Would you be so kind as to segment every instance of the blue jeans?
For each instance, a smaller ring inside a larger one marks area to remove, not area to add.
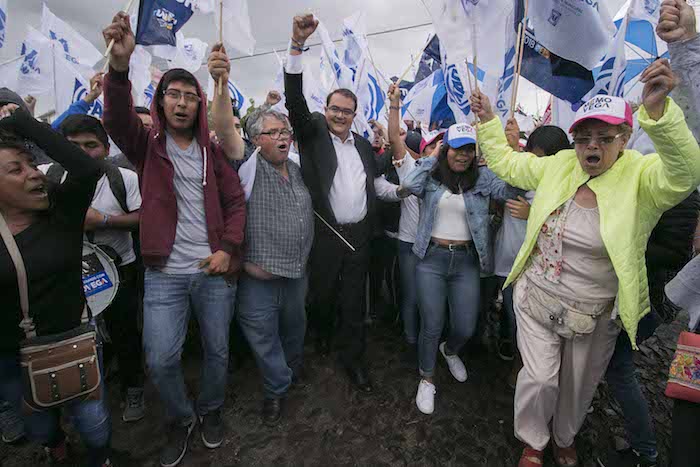
[[[25,430],[30,439],[48,447],[56,447],[64,441],[65,435],[61,427],[61,414],[64,410],[70,423],[74,425],[87,449],[88,459],[88,466],[101,466],[109,456],[111,437],[111,419],[105,389],[102,385],[100,389],[102,393],[100,400],[72,402],[65,405],[60,409],[53,409],[24,415]],[[22,389],[21,372],[17,356],[1,355],[0,360],[0,399],[10,402],[18,413],[22,413]]]
[[[181,353],[187,334],[191,305],[199,324],[203,356],[200,383],[200,393],[197,403],[198,414],[204,415],[220,408],[224,403],[227,380],[228,352],[230,323],[233,315],[236,286],[228,284],[222,276],[209,276],[204,273],[177,275],[163,273],[154,269],[147,269],[145,275],[143,342],[146,361],[150,376],[164,404],[168,418],[183,424],[189,424],[195,417],[193,406],[187,395],[181,364]]]
[[[479,314],[480,286],[480,267],[476,250],[471,246],[466,250],[451,251],[431,244],[424,258],[417,263],[417,290],[421,323],[418,348],[419,356],[419,371],[422,377],[433,377],[439,344],[446,317],[445,300],[449,302],[450,326],[445,352],[451,355],[457,354],[470,337],[474,334]]]
[[[283,397],[290,387],[292,378],[292,369],[299,369],[303,363],[303,350],[306,325],[305,302],[307,283],[306,278],[294,279],[282,278],[270,280],[259,280],[246,274],[239,279],[238,292],[238,309],[237,318],[242,331],[246,337],[254,354],[258,366],[263,376],[265,397],[274,399]]]
[[[633,352],[628,334],[622,331],[618,337],[613,355],[608,366],[605,377],[612,395],[620,405],[623,413],[626,432],[629,437],[631,446],[642,455],[653,457],[657,454],[655,433],[648,405],[635,374],[635,367],[633,359]],[[652,335],[659,323],[657,315],[652,311],[639,322],[638,335],[638,342],[642,342]]]
[[[416,267],[419,259],[412,251],[413,243],[404,242],[398,239],[399,263],[401,286],[401,314],[404,326],[404,336],[408,344],[416,344],[418,340],[419,326],[419,319],[416,286]]]

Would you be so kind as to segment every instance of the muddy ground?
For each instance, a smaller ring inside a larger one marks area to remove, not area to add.
[[[445,366],[438,367],[436,409],[433,416],[422,415],[414,405],[418,376],[401,360],[402,342],[397,325],[377,322],[370,329],[369,352],[376,392],[366,397],[352,391],[345,375],[332,357],[322,358],[315,355],[312,344],[307,346],[307,386],[291,390],[283,422],[274,429],[263,426],[259,416],[262,400],[261,383],[254,362],[249,360],[231,376],[224,411],[228,434],[222,446],[214,451],[205,448],[195,430],[189,450],[181,465],[185,467],[282,466],[288,465],[331,466],[516,466],[522,447],[513,435],[513,393],[505,381],[511,364],[501,361],[489,345],[493,331],[489,325],[483,339],[487,346],[466,349],[465,359],[469,372],[468,382],[461,384],[453,380]],[[670,443],[671,403],[663,394],[668,366],[673,354],[677,336],[688,319],[681,316],[673,325],[661,327],[636,356],[639,377],[643,384],[656,424],[661,466],[665,466]],[[115,380],[108,383],[112,393],[114,466],[158,466],[159,451],[165,440],[160,422],[161,409],[152,387],[147,387],[148,417],[134,424],[122,423]],[[595,466],[595,456],[617,437],[623,435],[619,407],[611,401],[603,384],[577,441],[582,467]],[[26,442],[19,446],[0,446],[0,466],[11,467],[45,465],[42,449]],[[198,383],[198,348],[190,343],[184,357],[188,384],[194,391]],[[70,433],[75,445],[80,445],[74,434]],[[81,465],[79,451],[75,465]],[[548,455],[546,465],[554,465]]]

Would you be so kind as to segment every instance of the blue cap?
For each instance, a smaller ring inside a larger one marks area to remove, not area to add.
[[[476,130],[471,125],[464,123],[459,123],[451,126],[448,131],[446,139],[448,145],[454,149],[456,149],[469,144],[476,144]]]

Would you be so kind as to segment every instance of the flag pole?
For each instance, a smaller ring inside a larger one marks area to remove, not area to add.
[[[220,0],[219,5],[219,11],[220,15],[219,22],[219,40],[223,47],[223,0]],[[223,95],[223,80],[220,75],[218,82],[218,92],[219,96]]]
[[[103,66],[102,71],[103,74],[107,72],[109,65],[109,56],[115,43],[115,39],[112,39],[109,44],[103,56],[107,59]],[[123,11],[128,14],[131,9],[134,0],[128,0],[128,3]]]
[[[403,81],[406,76],[410,71],[411,69],[415,64],[422,56],[425,50],[428,46],[430,43],[430,38],[431,40],[430,36],[427,42],[420,50],[412,60],[408,67],[407,68],[399,78],[397,82],[397,86],[401,81]]]
[[[355,252],[356,250],[344,237],[325,220],[315,209],[314,213],[323,224],[327,227],[347,246],[351,249],[351,251]]]
[[[517,97],[518,93],[524,47],[526,31],[526,23],[528,16],[529,0],[524,0],[524,7],[523,18],[518,27],[518,37],[517,60],[513,85],[513,89],[511,99],[510,118],[514,117],[515,108],[517,103]]]
[[[474,81],[474,86],[478,94],[479,93],[478,78],[478,55],[477,38],[477,34],[476,23],[472,23],[472,36],[473,58]],[[481,157],[480,152],[478,137],[475,146],[475,155],[476,163],[478,164]],[[472,112],[474,115],[474,123],[478,123],[480,120],[476,114]]]

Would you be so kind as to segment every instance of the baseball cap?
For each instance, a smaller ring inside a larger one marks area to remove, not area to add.
[[[456,149],[468,144],[476,144],[476,130],[471,125],[464,123],[458,123],[450,126],[446,137],[448,145],[454,149]]]
[[[409,148],[414,152],[418,154],[422,152],[420,149],[422,146],[422,138],[419,132],[411,130],[406,133],[405,145]]]
[[[420,149],[419,153],[422,154],[426,146],[430,145],[435,141],[444,137],[445,130],[434,130],[424,135],[420,145]]]
[[[614,125],[618,125],[626,123],[633,127],[633,113],[630,105],[622,98],[614,96],[603,95],[599,95],[594,97],[581,106],[576,113],[575,120],[568,132],[572,133],[576,126],[584,121],[593,119],[605,122]]]

